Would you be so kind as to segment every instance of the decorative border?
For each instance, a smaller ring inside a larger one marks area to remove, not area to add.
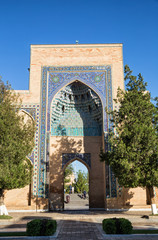
[[[38,160],[39,142],[39,121],[40,109],[40,105],[38,104],[30,104],[23,103],[21,106],[21,110],[22,110],[31,115],[36,123],[35,143],[35,146],[30,156],[28,156],[28,157],[31,161],[33,165],[33,194],[34,196],[37,195],[38,183]]]
[[[64,167],[69,161],[78,158],[76,159],[81,159],[84,163],[85,161],[85,164],[89,166],[90,169],[91,167],[91,154],[89,153],[63,153],[62,156],[62,168],[64,168]]]
[[[110,64],[105,66],[80,66],[62,67],[58,67],[46,66],[42,67],[41,92],[41,110],[40,115],[41,119],[40,132],[40,137],[39,160],[39,182],[38,197],[46,197],[46,166],[48,166],[49,160],[47,156],[48,141],[47,140],[48,136],[47,134],[50,130],[50,106],[53,99],[56,93],[66,85],[76,80],[77,80],[85,84],[94,90],[100,98],[102,102],[103,109],[104,129],[105,135],[111,126],[110,122],[106,115],[105,109],[106,105],[109,111],[113,109],[112,94],[111,69]]]

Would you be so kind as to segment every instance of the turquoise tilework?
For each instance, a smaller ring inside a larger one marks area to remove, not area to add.
[[[90,89],[84,84],[80,82],[74,82],[67,86],[58,93],[55,101],[52,101],[51,110],[52,108],[51,115],[51,135],[54,136],[58,135],[59,136],[65,135],[66,136],[102,136],[102,105],[100,100],[96,93]]]

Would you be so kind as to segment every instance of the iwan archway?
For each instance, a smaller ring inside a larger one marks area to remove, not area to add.
[[[103,146],[103,106],[100,97],[87,85],[76,79],[61,89],[54,97],[50,105],[50,143],[49,160],[50,188],[49,197],[51,204],[51,210],[64,208],[63,182],[65,167],[75,159],[79,159],[81,161],[88,167],[89,173],[89,208],[105,208],[105,164],[100,162],[99,157],[100,148],[104,147]]]

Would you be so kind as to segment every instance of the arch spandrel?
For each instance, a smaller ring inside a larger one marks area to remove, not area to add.
[[[63,153],[62,156],[62,168],[64,171],[66,167],[71,163],[76,160],[80,161],[83,165],[84,164],[87,168],[89,172],[91,168],[91,154],[89,153]]]
[[[49,107],[51,103],[56,94],[60,91],[65,87],[70,84],[76,81],[78,81],[84,84],[88,87],[92,89],[99,97],[102,103],[103,109],[105,109],[106,105],[106,95],[104,96],[102,92],[98,90],[95,86],[90,83],[90,82],[88,83],[84,80],[78,77],[77,78],[75,77],[71,79],[70,78],[69,82],[65,83],[65,82],[63,83],[54,90],[53,93],[50,94],[48,98],[48,105]],[[49,109],[48,107],[48,113],[49,111],[50,107]]]

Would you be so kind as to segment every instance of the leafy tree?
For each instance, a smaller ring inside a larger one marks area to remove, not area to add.
[[[64,190],[65,188],[67,192],[68,190],[69,185],[67,185],[71,182],[71,178],[69,178],[73,175],[74,171],[72,164],[71,164],[67,166],[64,173]]]
[[[16,188],[21,188],[30,183],[31,182],[32,168],[30,161],[27,157],[31,152],[34,146],[34,140],[35,126],[31,118],[28,120],[24,119],[24,115],[20,114],[20,109],[21,105],[19,97],[11,88],[11,87],[7,82],[6,86],[0,78],[0,200],[1,206],[4,206],[3,202],[3,198],[4,190],[8,190]]]
[[[75,186],[76,191],[79,193],[83,193],[84,189],[87,193],[89,190],[89,177],[87,172],[87,174],[83,172],[80,170],[77,172],[77,178]]]
[[[110,146],[106,152],[101,151],[100,155],[101,161],[104,161],[111,166],[114,173],[118,180],[120,185],[133,188],[138,186],[147,188],[149,192],[151,204],[155,204],[154,191],[154,186],[158,186],[158,102],[156,97],[157,104],[155,105],[151,102],[150,93],[146,89],[147,83],[144,82],[141,73],[137,77],[132,75],[130,68],[126,65],[125,70],[126,91],[118,90],[117,97],[114,101],[119,108],[107,114],[111,115],[114,129],[109,133],[108,140]]]

